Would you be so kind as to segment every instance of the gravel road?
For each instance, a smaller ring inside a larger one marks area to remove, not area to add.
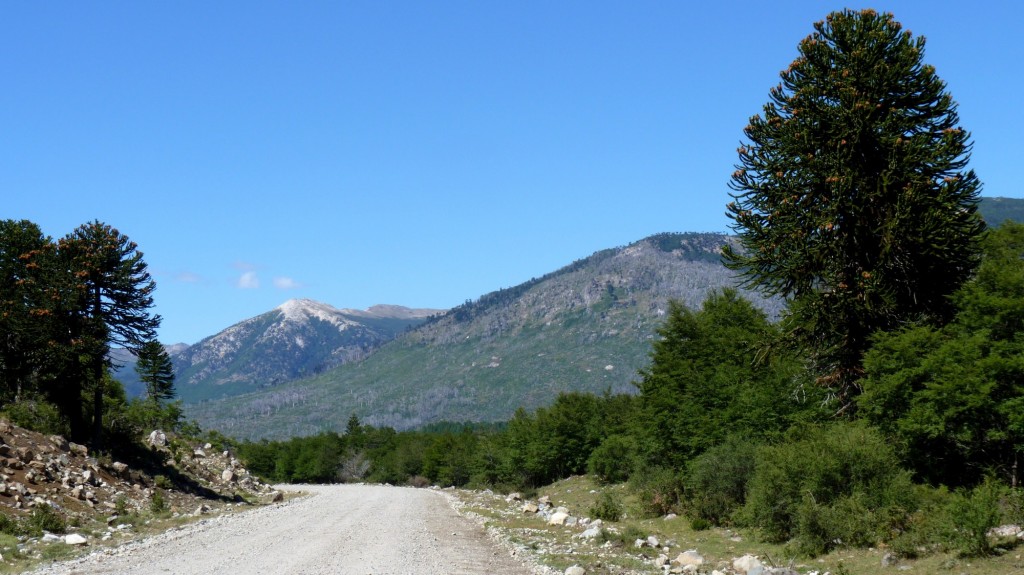
[[[33,572],[38,575],[73,574],[141,574],[222,575],[226,573],[290,575],[349,574],[494,574],[527,575],[531,572],[512,558],[507,551],[491,541],[479,526],[456,514],[443,493],[431,490],[371,485],[291,486],[291,490],[308,491],[312,495],[236,514],[222,515],[116,548],[111,554],[101,551],[77,560],[54,564]]]

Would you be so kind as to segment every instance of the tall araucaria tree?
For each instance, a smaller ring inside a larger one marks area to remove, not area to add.
[[[80,335],[78,342],[86,350],[82,355],[90,359],[87,371],[93,394],[93,447],[98,450],[102,445],[103,377],[109,364],[109,350],[112,344],[123,347],[138,355],[146,343],[155,339],[155,331],[161,320],[160,316],[150,314],[155,286],[136,244],[111,226],[95,221],[79,227],[58,243],[58,251],[72,272],[75,288],[80,297],[77,318]]]
[[[726,252],[727,265],[740,272],[745,285],[789,300],[784,325],[791,341],[809,352],[820,383],[836,394],[841,411],[858,392],[863,358],[872,333],[914,322],[941,324],[949,321],[953,311],[949,296],[971,276],[980,259],[980,237],[985,226],[976,214],[980,183],[973,171],[966,170],[970,152],[969,134],[960,127],[956,105],[932,66],[923,63],[925,40],[903,30],[890,14],[850,10],[830,14],[799,46],[799,55],[783,73],[761,115],[753,116],[744,131],[747,141],[738,148],[739,162],[730,182],[733,199],[726,210],[742,247]]]

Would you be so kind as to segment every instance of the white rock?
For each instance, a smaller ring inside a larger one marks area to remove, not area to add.
[[[570,567],[565,570],[564,575],[586,575],[585,569],[577,565],[575,565]]]
[[[225,469],[222,473],[221,477],[223,481],[229,483],[235,480],[236,476],[234,471],[230,469]]]
[[[756,556],[748,554],[733,560],[732,563],[733,568],[742,575],[759,575],[763,570],[763,564]]]
[[[155,430],[150,433],[148,440],[148,443],[153,446],[160,447],[166,446],[167,442],[166,434],[160,430]]]
[[[548,520],[548,524],[553,525],[564,525],[569,516],[568,513],[562,512],[555,512]]]
[[[691,549],[679,554],[675,560],[675,563],[683,567],[692,565],[696,567],[704,564],[704,558],[695,550]]]
[[[599,527],[591,527],[586,530],[575,536],[579,538],[592,539],[596,538],[600,536],[601,531]]]
[[[87,539],[79,534],[69,534],[64,537],[64,542],[69,545],[83,545],[87,543]]]
[[[52,542],[60,541],[63,539],[59,536],[51,533],[44,533],[43,538],[42,536],[42,541],[47,543]]]
[[[653,548],[656,548],[660,546],[660,542],[658,538],[653,535],[648,536],[646,541],[649,546]]]
[[[539,509],[537,504],[531,502],[527,502],[529,503],[524,504],[522,508],[522,513],[538,513]]]

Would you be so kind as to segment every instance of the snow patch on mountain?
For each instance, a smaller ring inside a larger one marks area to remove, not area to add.
[[[308,299],[290,299],[276,309],[282,313],[284,323],[294,323],[303,324],[315,319],[332,324],[341,331],[357,324],[345,318],[343,314],[352,313],[347,310],[340,310],[328,304]]]

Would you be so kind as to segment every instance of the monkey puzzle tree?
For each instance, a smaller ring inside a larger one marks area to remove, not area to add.
[[[155,286],[136,244],[111,226],[96,221],[80,226],[58,243],[58,251],[71,274],[78,301],[74,308],[73,328],[80,336],[74,341],[82,350],[81,356],[87,358],[88,365],[85,373],[93,391],[93,441],[95,450],[101,447],[103,404],[103,376],[109,364],[108,354],[111,344],[123,347],[138,355],[146,342],[153,340],[161,318],[148,312],[153,304],[152,294]],[[73,424],[72,435],[76,432]]]
[[[738,148],[739,162],[730,182],[733,200],[726,209],[741,248],[725,252],[728,266],[740,272],[744,284],[789,301],[784,327],[792,342],[809,351],[820,383],[834,391],[843,410],[857,391],[870,334],[914,321],[942,324],[953,315],[949,296],[970,277],[980,258],[979,240],[984,225],[976,213],[980,183],[973,171],[966,171],[970,151],[969,134],[959,127],[956,105],[932,66],[923,63],[925,40],[902,30],[891,14],[850,10],[830,14],[799,46],[799,55],[781,75],[781,83],[772,89],[762,115],[753,116],[744,131],[747,141]]]

